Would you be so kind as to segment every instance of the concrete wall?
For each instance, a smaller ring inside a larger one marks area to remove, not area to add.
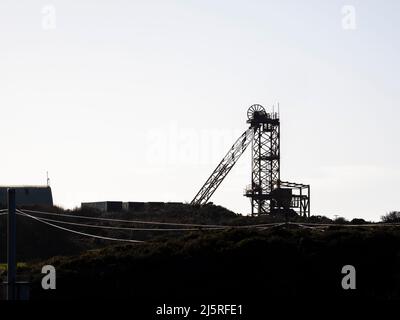
[[[147,203],[148,209],[152,210],[153,209],[160,209],[164,207],[165,207],[165,203],[163,202],[149,202]]]
[[[7,207],[7,189],[12,188],[16,190],[16,200],[17,206],[32,206],[36,205],[43,206],[53,206],[53,200],[51,188],[46,186],[0,186],[0,207],[5,208]]]
[[[98,202],[89,202],[81,203],[81,208],[88,208],[98,210],[102,212],[118,212],[123,210],[126,211],[137,212],[149,210],[160,209],[164,207],[169,204],[172,205],[183,204],[176,202],[167,203],[161,202],[126,202],[104,201]]]
[[[98,210],[102,212],[118,212],[123,210],[123,206],[122,202],[118,201],[105,201],[101,202],[91,202],[81,203],[81,206],[84,210],[84,208],[88,208]]]
[[[144,211],[146,208],[146,203],[144,202],[124,202],[123,205],[123,209],[126,211]]]

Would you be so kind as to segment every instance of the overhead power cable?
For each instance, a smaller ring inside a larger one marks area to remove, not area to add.
[[[289,222],[288,224],[298,225],[314,227],[327,227],[331,226],[340,227],[384,227],[393,226],[395,227],[400,226],[400,223],[381,223],[355,224],[337,224],[333,223],[329,224],[311,223],[299,223]]]
[[[35,217],[39,220],[68,225],[72,225],[76,226],[93,228],[104,229],[118,230],[129,231],[184,231],[188,231],[211,230],[218,230],[225,229],[225,227],[215,228],[162,228],[164,229],[156,228],[139,228],[119,227],[109,226],[95,225],[79,223],[64,221],[53,219],[39,217]]]
[[[233,225],[221,225],[199,224],[182,223],[164,222],[151,221],[135,220],[127,220],[86,216],[66,214],[31,210],[27,210],[23,209],[23,212],[35,213],[60,217],[74,218],[81,219],[93,220],[110,222],[114,222],[138,224],[160,225],[173,226],[182,226],[207,229],[206,228],[212,229],[233,228],[260,228],[272,226],[282,225],[286,223],[271,223],[247,225],[241,225],[237,226]],[[356,224],[315,223],[299,222],[287,222],[287,224],[297,225],[307,227],[328,227],[332,226],[343,227],[378,227],[393,226],[395,227],[400,226],[400,223],[378,223]],[[128,228],[125,230],[142,230],[146,232],[147,228]],[[172,228],[170,229],[157,229],[160,230],[174,230],[178,231],[182,229],[178,228]],[[148,228],[149,231],[153,231],[156,229]],[[0,210],[1,211],[5,211],[8,209]],[[1,215],[8,214],[6,213],[0,214]],[[40,217],[41,220],[45,218]],[[188,228],[183,230],[189,230]]]
[[[133,220],[126,220],[107,218],[96,217],[92,217],[77,215],[65,214],[48,212],[29,210],[23,210],[23,212],[36,213],[46,215],[50,215],[54,216],[74,218],[81,219],[96,220],[100,221],[117,222],[126,223],[139,224],[162,225],[178,226],[199,227],[219,228],[224,227],[234,227],[227,225],[220,225],[198,224],[182,223],[160,222],[153,221]]]
[[[178,226],[183,226],[199,228],[219,229],[226,228],[255,228],[273,226],[281,224],[281,222],[273,223],[256,224],[246,225],[221,225],[199,224],[182,223],[164,222],[151,221],[135,220],[125,220],[108,218],[94,217],[75,215],[56,213],[28,210],[21,210],[24,212],[35,213],[60,217],[83,219],[102,221],[113,222],[129,223],[138,224],[163,225]],[[139,227],[137,230],[141,230]],[[154,230],[153,228],[148,230]]]
[[[65,231],[83,236],[95,238],[104,240],[115,241],[123,242],[138,243],[144,243],[144,241],[139,240],[125,239],[109,237],[105,237],[87,233],[81,232],[63,227],[54,224],[49,222],[43,221],[39,218],[33,216],[23,212],[19,210],[16,211],[18,215],[30,218],[39,222],[58,229]]]
[[[206,227],[209,225],[197,225],[196,224],[197,228],[161,228],[163,229],[155,228],[133,228],[121,227],[107,226],[93,225],[80,223],[76,223],[59,220],[40,217],[36,217],[39,219],[51,222],[87,227],[99,228],[119,230],[138,231],[188,231],[209,230],[218,230],[230,228],[238,228],[236,229],[245,228],[263,228],[271,226],[281,225],[283,223],[256,224],[254,225],[230,226],[221,226],[223,225],[212,227]]]

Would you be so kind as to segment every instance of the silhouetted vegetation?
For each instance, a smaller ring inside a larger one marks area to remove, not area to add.
[[[346,224],[348,221],[343,217],[337,217],[334,221],[335,224]]]
[[[400,223],[400,212],[398,211],[393,211],[381,217],[381,220],[385,223]]]
[[[353,224],[359,225],[363,224],[367,224],[368,222],[363,219],[357,218],[353,218],[355,219],[352,219],[350,223]]]
[[[99,235],[148,241],[138,245],[116,245],[107,241],[80,236],[52,228],[30,219],[17,216],[17,247],[18,261],[27,262],[19,274],[24,280],[32,276],[33,288],[32,299],[93,298],[158,298],[163,299],[177,297],[232,297],[236,299],[257,298],[260,290],[263,298],[328,297],[366,297],[374,299],[400,299],[400,233],[396,227],[378,225],[374,227],[353,226],[367,223],[362,219],[354,219],[350,222],[342,218],[333,220],[322,216],[303,217],[291,216],[289,221],[333,225],[322,230],[294,224],[285,224],[264,230],[254,229],[232,229],[207,231],[199,227],[197,231],[183,232],[127,231],[95,229],[77,226],[65,226],[72,229]],[[105,213],[93,210],[50,208],[54,213],[118,219],[201,224],[217,224],[229,226],[241,226],[285,221],[284,217],[275,215],[255,217],[242,216],[216,205],[194,206],[183,204],[170,204],[160,208],[135,212]],[[45,264],[53,264],[57,270],[57,291],[45,291],[40,288],[41,268]],[[344,291],[340,285],[342,267],[347,264],[355,265],[357,272],[357,291]],[[6,216],[0,216],[1,245],[0,250],[1,261],[5,262],[6,244],[5,234]],[[109,222],[72,219],[60,216],[52,217],[62,221],[75,221],[99,225],[110,225]],[[396,222],[397,214],[391,213],[381,219],[385,222]],[[144,227],[140,224],[131,223],[128,227]],[[122,223],[112,223],[113,226],[128,226]],[[149,229],[163,227],[146,225]]]
[[[34,266],[30,272],[34,275],[32,298],[39,299],[85,298],[140,299],[206,298],[257,299],[262,295],[262,299],[275,298],[304,298],[308,299],[329,298],[343,298],[400,299],[400,233],[395,229],[373,229],[353,228],[339,229],[332,227],[324,232],[282,226],[263,231],[247,230],[230,230],[211,233],[195,233],[183,236],[177,239],[168,239],[153,241],[143,245],[114,246],[99,250],[88,252],[77,257],[67,258],[58,257]],[[53,264],[57,270],[57,291],[45,291],[40,288],[40,268],[44,263]],[[348,264],[355,265],[357,272],[357,290],[347,292],[341,288],[342,267]]]

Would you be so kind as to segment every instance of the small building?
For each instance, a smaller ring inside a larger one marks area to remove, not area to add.
[[[0,208],[7,208],[7,192],[9,188],[16,189],[16,205],[19,206],[47,206],[45,207],[53,206],[53,202],[52,191],[50,186],[0,186]]]
[[[160,209],[165,207],[166,203],[164,202],[148,202],[147,205],[149,210]]]
[[[124,202],[123,205],[123,209],[126,211],[134,211],[136,212],[145,211],[146,207],[147,207],[145,202]]]
[[[178,202],[132,202],[110,201],[100,201],[98,202],[85,202],[81,203],[81,208],[83,209],[87,208],[97,210],[103,212],[118,212],[122,211],[133,212],[142,212],[152,210],[158,210],[166,207],[169,205],[181,205],[184,203]]]
[[[83,209],[87,208],[88,209],[92,209],[97,210],[103,212],[119,212],[123,210],[123,203],[120,201],[104,201],[100,202],[89,202],[81,203],[81,208]]]

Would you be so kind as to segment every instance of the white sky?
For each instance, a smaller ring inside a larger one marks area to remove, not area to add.
[[[77,206],[83,201],[110,200],[139,201],[190,201],[235,140],[246,128],[246,110],[254,102],[268,107],[279,101],[281,114],[282,180],[311,184],[312,214],[335,215],[377,220],[389,210],[400,210],[400,153],[399,149],[400,55],[400,1],[394,1],[217,1],[110,1],[39,1],[1,0],[0,5],[0,93],[2,153],[0,159],[0,184],[46,184],[46,171],[50,172],[54,199],[57,204],[67,207]],[[249,200],[242,196],[244,187],[250,183],[250,148],[210,200],[242,214],[250,211]],[[349,4],[355,8],[355,20],[341,9]],[[356,28],[348,30],[349,23]]]

